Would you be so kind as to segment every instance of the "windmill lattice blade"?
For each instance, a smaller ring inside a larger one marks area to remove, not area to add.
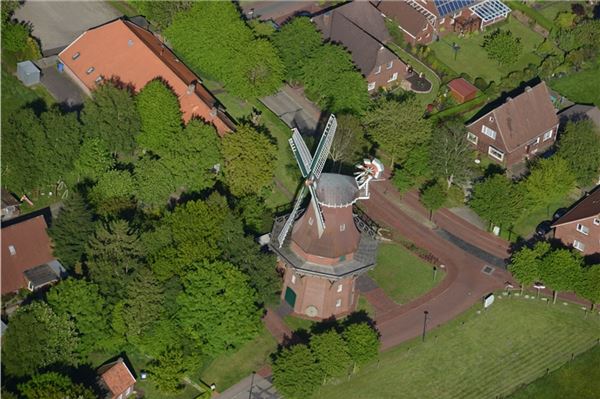
[[[314,156],[311,166],[311,174],[317,179],[319,178],[324,166],[328,156],[333,140],[337,126],[337,121],[334,115],[330,115],[330,116]]]
[[[303,177],[307,177],[310,172],[310,168],[312,163],[312,157],[298,129],[294,128],[292,131],[292,137],[288,140],[291,148],[300,168]]]
[[[315,213],[315,217],[317,221],[318,235],[320,239],[325,229],[325,223],[320,206],[318,202],[315,190],[313,185],[311,184],[309,188],[311,195],[311,202],[313,206]]]
[[[306,192],[306,187],[302,186],[295,203],[293,209],[288,218],[278,237],[279,247],[281,248],[289,231],[295,220],[296,216]]]

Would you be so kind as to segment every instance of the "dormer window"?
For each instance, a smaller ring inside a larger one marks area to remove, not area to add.
[[[74,55],[73,53],[72,60],[75,60],[79,58],[80,54],[80,52],[76,52]]]
[[[133,46],[134,42],[132,39],[129,39],[128,41],[128,45],[129,47]]]
[[[92,65],[92,67],[89,67],[86,72],[87,75],[88,73],[88,75],[92,73],[92,71],[93,73],[95,69]]]
[[[393,61],[389,61],[386,67],[387,69],[391,69],[393,66]]]
[[[99,76],[95,79],[95,81],[96,83],[100,83],[103,79],[102,75],[101,75]]]
[[[379,74],[381,71],[381,65],[379,65],[375,71],[374,74]]]

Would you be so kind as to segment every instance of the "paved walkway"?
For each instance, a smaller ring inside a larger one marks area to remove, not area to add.
[[[284,343],[292,337],[292,332],[290,328],[285,324],[281,316],[277,312],[277,311],[269,307],[268,307],[265,315],[263,318],[263,322],[273,337],[280,343]]]
[[[248,376],[222,393],[212,395],[216,398],[223,399],[279,399],[279,395],[272,383],[271,369],[267,367],[252,375]]]

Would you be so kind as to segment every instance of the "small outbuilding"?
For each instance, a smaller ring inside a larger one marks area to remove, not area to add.
[[[463,103],[473,99],[476,97],[478,89],[473,85],[467,81],[463,78],[457,78],[448,83],[448,87],[451,94],[458,103]]]
[[[40,70],[33,62],[29,61],[25,61],[17,63],[17,76],[20,81],[26,86],[31,86],[40,83]]]

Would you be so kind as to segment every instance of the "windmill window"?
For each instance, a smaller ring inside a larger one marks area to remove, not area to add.
[[[596,218],[593,220],[593,224],[597,226],[599,226],[600,224],[600,218]]]
[[[80,52],[76,52],[74,55],[73,53],[72,60],[75,60],[79,58],[80,54]]]
[[[343,289],[343,285],[341,284],[340,283],[337,287],[337,292],[340,293],[341,293]]]
[[[291,279],[291,283],[294,284],[296,283],[296,276],[294,275],[292,275]]]
[[[93,66],[89,68],[88,68],[86,72],[87,75],[88,73],[88,75],[92,73],[95,69]]]
[[[313,222],[313,218],[311,217],[309,217],[308,224],[312,226],[314,221]]]
[[[16,250],[14,246],[13,245],[9,245],[8,250],[9,248],[10,255],[12,256],[16,255]]]
[[[337,299],[336,302],[336,307],[341,307],[342,301],[341,299]]]
[[[341,232],[345,231],[346,227],[345,224],[341,224],[340,226],[340,230]]]

